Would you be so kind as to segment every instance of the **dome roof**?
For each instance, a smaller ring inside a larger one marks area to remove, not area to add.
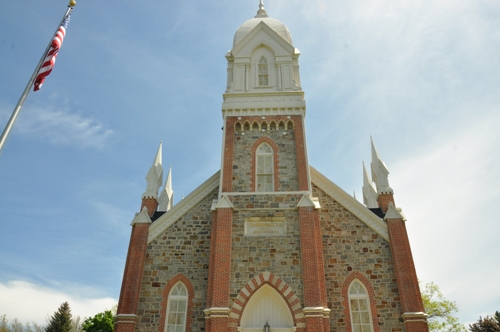
[[[277,33],[289,43],[292,44],[292,39],[289,31],[287,27],[280,21],[276,19],[268,17],[268,16],[262,6],[258,13],[254,18],[250,19],[245,22],[240,26],[235,34],[233,42],[233,48],[251,31],[262,21]]]

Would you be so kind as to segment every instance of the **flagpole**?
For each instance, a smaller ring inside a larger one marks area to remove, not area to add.
[[[14,110],[0,138],[0,152],[2,151],[3,147],[8,136],[29,93],[36,79],[38,73],[43,64],[48,53],[51,47],[52,37],[47,47],[41,58],[30,79]],[[56,34],[59,28],[63,23],[66,17],[72,12],[73,8],[76,4],[76,0],[70,0],[68,7],[61,21],[57,27],[56,31],[53,36]]]

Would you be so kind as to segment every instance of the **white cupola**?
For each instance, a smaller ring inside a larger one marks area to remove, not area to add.
[[[241,110],[274,109],[293,109],[305,115],[305,107],[304,94],[301,87],[298,60],[300,53],[292,44],[291,34],[286,26],[279,20],[269,17],[261,0],[257,15],[243,23],[237,30],[234,36],[232,49],[225,55],[228,62],[227,77],[227,83],[222,110],[225,115],[244,115]]]

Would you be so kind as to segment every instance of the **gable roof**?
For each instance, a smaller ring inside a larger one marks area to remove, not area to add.
[[[389,236],[387,226],[385,222],[371,211],[365,206],[350,195],[314,168],[311,165],[310,169],[311,177],[311,182],[331,197],[376,232],[386,240],[389,241]]]
[[[310,168],[311,178],[311,182],[340,204],[386,240],[389,241],[389,236],[386,223],[384,221],[365,206],[343,190],[322,174],[311,166]],[[148,240],[148,244],[161,234],[191,209],[205,198],[209,194],[219,186],[220,180],[220,171],[218,171],[190,194],[174,206],[166,213],[161,216],[150,225]]]
[[[265,44],[272,49],[276,56],[283,55],[290,55],[299,52],[286,40],[279,34],[266,24],[264,22],[260,22],[244,37],[233,48],[230,52],[233,56],[250,56],[254,49],[263,44]],[[256,37],[260,35],[261,39]]]
[[[181,201],[173,206],[169,211],[161,216],[153,223],[151,225],[149,229],[148,240],[148,244],[150,243],[158,236],[171,226],[171,225],[185,214],[209,194],[219,186],[220,176],[220,171],[217,171],[216,173]]]

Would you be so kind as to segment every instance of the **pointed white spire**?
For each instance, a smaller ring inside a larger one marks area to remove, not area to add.
[[[388,193],[393,194],[393,191],[389,184],[388,178],[389,172],[384,162],[382,161],[373,141],[371,137],[372,160],[371,167],[372,174],[372,178],[376,185],[378,195],[379,194],[384,193]]]
[[[378,208],[378,195],[376,190],[373,185],[373,183],[370,179],[365,165],[363,161],[363,186],[362,190],[363,194],[363,203],[369,208]]]
[[[158,197],[159,188],[161,187],[163,178],[162,155],[162,143],[161,141],[155,158],[153,164],[148,172],[147,177],[146,175],[147,186],[146,190],[143,195],[143,199],[144,198],[148,197],[157,199]]]
[[[263,0],[260,0],[259,9],[256,16],[254,17],[256,18],[269,17],[264,7]]]
[[[172,188],[172,166],[170,165],[169,171],[165,182],[164,187],[159,199],[159,211],[168,211],[170,210],[174,203],[173,199],[174,195],[174,192]]]

